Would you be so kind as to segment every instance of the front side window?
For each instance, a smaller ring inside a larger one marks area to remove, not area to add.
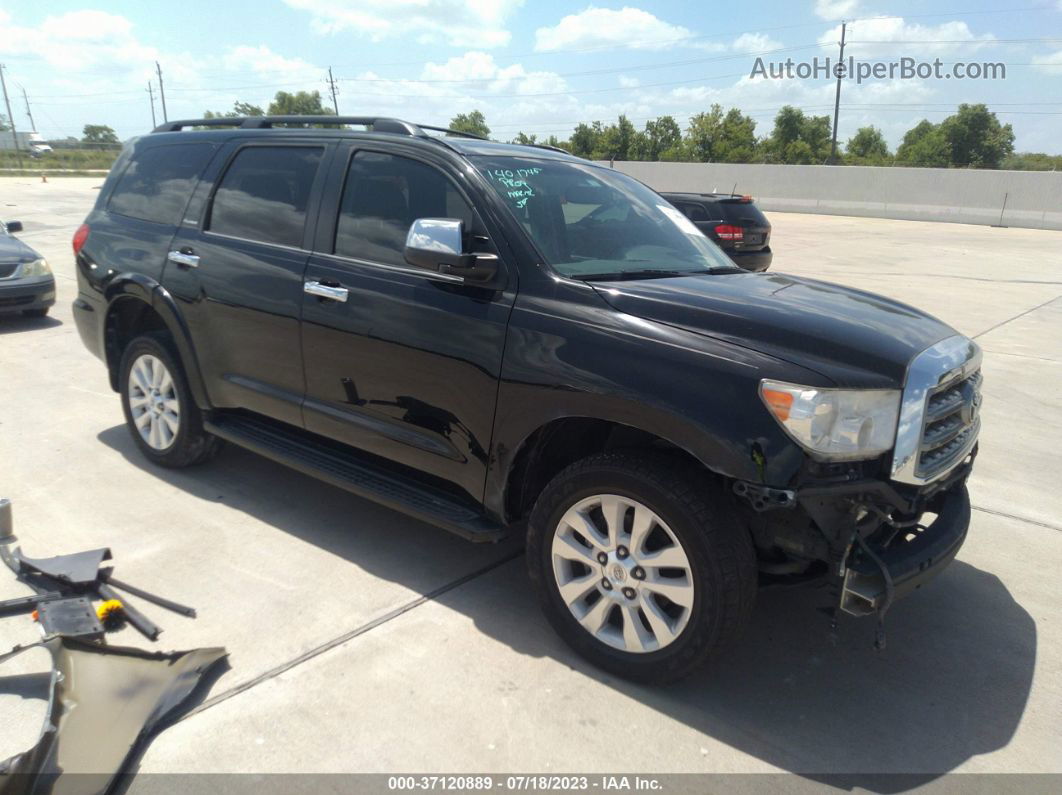
[[[575,278],[633,277],[732,269],[734,264],[679,211],[660,196],[637,181],[612,170],[581,162],[511,157],[473,157],[474,162],[509,211],[523,227],[549,265],[563,275]]]
[[[108,210],[114,213],[157,223],[177,225],[199,175],[214,151],[213,145],[206,143],[187,143],[152,147],[135,154],[115,186],[108,202]]]
[[[240,150],[227,170],[214,196],[208,226],[211,232],[260,242],[297,247],[302,247],[307,210],[314,182],[323,153],[323,148],[300,146],[251,146]]]
[[[441,171],[427,164],[404,157],[372,152],[358,152],[351,160],[340,207],[333,254],[392,265],[405,265],[404,252],[406,238],[413,221],[420,218],[450,218],[464,221],[466,230],[472,230],[476,225],[474,212],[452,183]]]

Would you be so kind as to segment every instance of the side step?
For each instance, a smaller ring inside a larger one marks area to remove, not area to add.
[[[331,445],[307,432],[266,421],[240,415],[223,415],[203,422],[207,432],[316,478],[426,522],[441,527],[473,542],[496,542],[506,535],[506,529],[473,508],[462,504],[443,492],[411,481],[393,473],[375,467],[352,451],[348,453]]]

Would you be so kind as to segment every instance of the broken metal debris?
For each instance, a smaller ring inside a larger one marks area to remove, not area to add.
[[[117,611],[144,635],[154,641],[161,629],[115,592],[115,587],[182,615],[195,617],[195,610],[117,581],[100,564],[112,557],[107,548],[44,559],[27,558],[16,548],[10,501],[0,498],[0,558],[15,574],[17,579],[37,592],[34,596],[0,601],[0,616],[36,613],[44,639],[38,643],[17,647],[0,656],[1,663],[32,648],[45,648],[53,658],[47,715],[38,743],[28,750],[0,763],[0,795],[35,795],[40,792],[73,795],[109,792],[115,787],[121,772],[150,739],[152,732],[186,702],[209,671],[228,655],[222,647],[167,653],[106,645],[103,622]],[[98,615],[92,606],[93,596],[106,601]]]
[[[141,750],[155,728],[185,702],[209,670],[227,655],[222,647],[170,653],[149,652],[133,648],[102,645],[69,637],[57,636],[32,645],[21,647],[0,657],[0,663],[30,648],[43,647],[51,653],[53,667],[47,716],[40,739],[33,748],[0,763],[0,795],[28,795],[32,793],[59,792],[73,794],[107,792],[131,758]],[[77,775],[62,775],[76,770]]]

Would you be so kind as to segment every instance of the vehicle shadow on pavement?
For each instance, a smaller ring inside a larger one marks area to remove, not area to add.
[[[1036,624],[997,577],[957,559],[940,577],[891,609],[887,620],[888,646],[883,652],[873,649],[874,621],[842,618],[837,645],[830,644],[828,619],[819,609],[829,601],[823,589],[761,592],[751,627],[721,658],[687,680],[665,687],[637,686],[602,673],[577,657],[549,628],[532,595],[522,558],[436,597],[437,602],[471,618],[479,630],[521,654],[553,658],[722,743],[776,767],[836,787],[895,793],[931,781],[975,757],[1005,747],[1014,735],[1029,697],[1037,648]],[[397,528],[409,523],[412,531],[443,532],[398,515],[246,451],[228,447],[217,461],[198,468],[174,471],[152,466],[139,454],[122,425],[102,431],[97,438],[139,468],[196,497],[213,502],[224,491],[226,505],[343,558],[386,580],[404,583],[400,549],[393,557],[380,551],[410,543],[409,534]],[[356,532],[336,531],[337,502],[346,515],[361,515]],[[300,509],[293,510],[288,495],[298,492]]]
[[[16,315],[6,316],[0,314],[0,335],[32,331],[56,327],[62,325],[62,321],[54,317],[49,316],[33,318]]]

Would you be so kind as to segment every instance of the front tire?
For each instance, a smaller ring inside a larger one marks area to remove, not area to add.
[[[528,531],[527,560],[531,578],[546,616],[560,636],[587,660],[617,676],[648,683],[672,682],[691,673],[736,636],[749,619],[754,604],[757,580],[754,550],[748,533],[740,527],[728,509],[725,495],[699,471],[668,456],[606,453],[589,457],[566,468],[546,486],[533,508]]]
[[[28,318],[43,318],[47,316],[49,312],[49,308],[47,307],[28,310],[23,310],[22,315]]]
[[[200,464],[212,458],[221,446],[221,440],[203,430],[203,416],[193,399],[178,358],[172,349],[169,336],[162,332],[151,332],[136,338],[127,346],[122,356],[119,375],[121,401],[128,429],[141,452],[151,461],[162,466],[178,468]]]

